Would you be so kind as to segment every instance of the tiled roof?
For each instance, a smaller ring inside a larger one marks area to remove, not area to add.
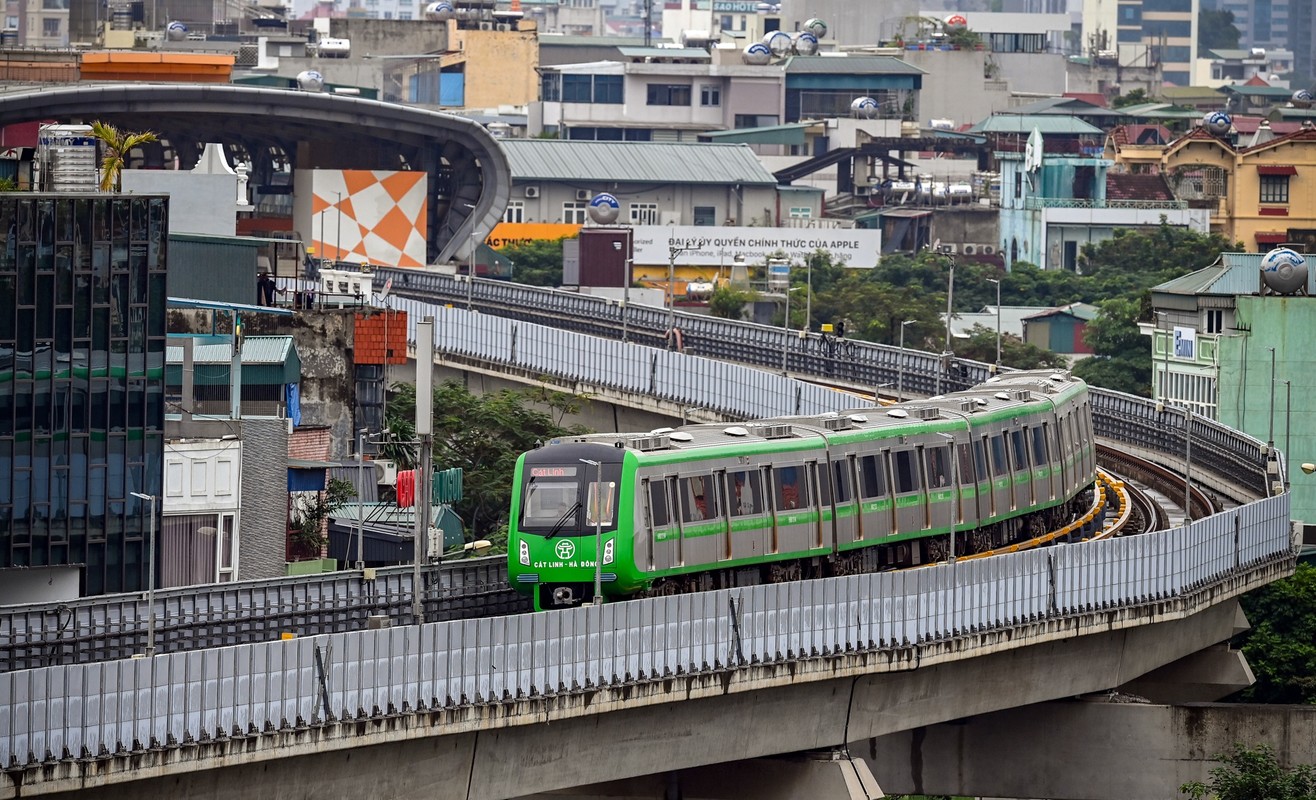
[[[1283,144],[1298,142],[1316,142],[1316,129],[1310,128],[1299,128],[1299,129],[1258,145],[1240,150],[1242,153],[1253,152]]]
[[[1107,173],[1106,182],[1106,196],[1108,200],[1146,200],[1169,201],[1176,199],[1162,174],[1133,174]]]
[[[1108,108],[1106,96],[1100,93],[1070,92],[1065,92],[1063,97],[1077,99],[1095,106],[1103,108]]]
[[[1035,127],[1044,135],[1101,135],[1101,130],[1079,118],[1055,115],[1018,115],[1007,113],[998,113],[980,122],[971,129],[971,133],[1017,133],[1028,135]]]
[[[1118,145],[1164,145],[1171,140],[1172,134],[1167,127],[1157,124],[1131,124],[1118,126],[1111,130],[1110,137]]]

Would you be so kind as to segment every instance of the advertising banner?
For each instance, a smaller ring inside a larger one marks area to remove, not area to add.
[[[495,249],[542,240],[553,241],[578,235],[582,226],[578,224],[552,223],[518,223],[500,222],[495,226],[486,239],[486,244]]]
[[[649,265],[667,264],[674,247],[683,250],[676,257],[676,264],[683,266],[713,266],[730,265],[737,254],[750,264],[760,264],[773,257],[799,262],[819,250],[829,253],[835,263],[854,268],[876,267],[881,249],[881,231],[876,229],[821,229],[709,226],[634,226],[634,260],[636,264]]]
[[[1173,349],[1175,357],[1192,360],[1196,358],[1195,353],[1195,330],[1190,327],[1175,326],[1173,332]]]

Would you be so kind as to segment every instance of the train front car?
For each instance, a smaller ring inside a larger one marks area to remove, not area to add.
[[[558,442],[524,454],[519,458],[514,477],[515,485],[509,523],[508,558],[510,582],[518,591],[532,595],[535,610],[570,608],[594,600],[596,578],[604,596],[619,594],[618,571],[631,564],[632,504],[622,493],[626,451],[604,443]],[[625,591],[634,591],[632,575],[627,574]],[[596,560],[601,549],[601,564]]]

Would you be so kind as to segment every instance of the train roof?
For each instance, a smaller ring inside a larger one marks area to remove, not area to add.
[[[1085,389],[1086,385],[1066,372],[1053,370],[1033,370],[1003,373],[967,390],[926,399],[914,400],[883,407],[866,406],[822,415],[785,416],[737,423],[701,423],[637,433],[604,433],[557,439],[549,444],[602,444],[643,454],[669,453],[727,446],[775,443],[785,445],[789,442],[805,446],[820,435],[844,440],[849,433],[866,437],[882,429],[905,428],[921,422],[931,427],[962,428],[967,417],[989,420],[997,416],[1006,417],[1034,403],[1042,396],[1056,397]]]

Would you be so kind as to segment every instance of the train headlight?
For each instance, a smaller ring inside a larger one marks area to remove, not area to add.
[[[609,539],[605,542],[602,559],[602,564],[607,565],[613,563],[614,557],[614,539]]]
[[[531,562],[529,549],[527,541],[520,541],[518,551],[520,565],[529,566]]]

